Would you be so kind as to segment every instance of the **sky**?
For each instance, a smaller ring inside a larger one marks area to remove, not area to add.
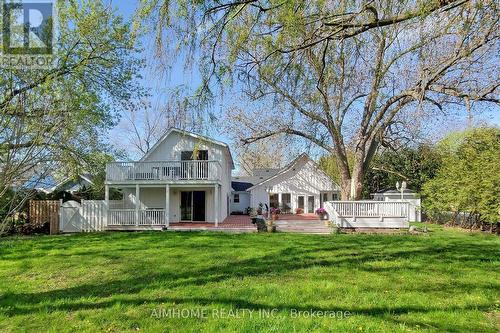
[[[170,89],[174,89],[180,86],[184,86],[194,91],[200,85],[200,77],[195,70],[185,71],[185,65],[181,57],[173,64],[167,75],[160,75],[158,67],[155,62],[154,51],[154,45],[150,38],[143,38],[141,42],[145,49],[144,54],[146,58],[146,67],[142,73],[143,78],[141,84],[150,92],[153,105],[161,106],[165,101],[165,93]],[[441,126],[440,130],[433,134],[436,138],[429,138],[435,140],[445,135],[447,131],[461,130],[466,127],[466,121],[465,117],[455,117],[447,120],[446,126]],[[138,1],[128,0],[113,0],[112,4],[116,9],[118,13],[132,20]],[[476,122],[481,123],[494,124],[500,127],[500,113],[498,107],[491,107],[482,111],[480,115],[475,118]],[[230,95],[229,98],[218,98],[214,104],[212,112],[220,114],[229,106],[234,102],[234,96]],[[206,129],[207,133],[202,133],[221,141],[226,142],[231,145],[229,137],[223,133],[219,133],[216,125]],[[120,131],[120,125],[111,131],[111,137]]]
[[[159,68],[157,60],[154,54],[155,50],[155,46],[152,40],[152,34],[141,39],[140,42],[144,50],[144,54],[146,61],[146,66],[142,73],[141,85],[146,88],[151,95],[151,100],[153,107],[160,107],[167,102],[165,100],[168,91],[184,86],[187,90],[194,91],[200,86],[201,80],[200,76],[196,70],[196,66],[191,70],[186,70],[183,57],[179,57],[178,60],[171,64],[171,68],[166,72]],[[129,0],[113,0],[112,4],[119,14],[123,15],[127,19],[133,19],[139,1]],[[207,135],[216,139],[230,144],[229,137],[218,131],[214,126],[204,129],[208,132],[200,134]],[[222,112],[223,105],[227,103],[219,98],[213,104],[210,111],[219,114]],[[111,133],[120,131],[120,126],[117,126]]]

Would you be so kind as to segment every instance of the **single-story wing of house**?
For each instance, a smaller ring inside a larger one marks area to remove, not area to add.
[[[409,221],[417,222],[421,222],[421,200],[417,193],[409,189],[404,189],[403,192],[395,189],[388,189],[390,190],[385,190],[372,194],[373,200],[378,201],[382,201],[403,202],[407,202],[409,205]]]
[[[340,196],[340,187],[306,154],[302,154],[283,168],[279,169],[254,169],[252,176],[233,177],[232,182],[231,212],[236,213],[244,212],[249,207],[255,208],[262,204],[264,208],[279,208],[285,213],[295,213],[298,209],[306,213],[314,213],[316,209],[323,207],[324,201],[338,200]]]

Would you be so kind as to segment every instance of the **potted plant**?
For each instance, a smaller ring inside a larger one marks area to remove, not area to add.
[[[262,215],[263,213],[263,204],[261,203],[259,203],[259,205],[257,209],[257,215]]]
[[[269,213],[271,217],[266,220],[267,231],[270,232],[275,232],[276,230],[276,226],[274,225],[274,221],[275,221],[279,218],[280,210],[276,208],[271,208],[269,212]]]
[[[301,208],[296,208],[295,210],[295,214],[300,215],[298,214],[303,214],[304,210]]]
[[[281,212],[279,208],[273,208],[275,207],[271,208],[270,213],[271,213],[272,221],[274,221],[278,220],[279,216],[279,215]]]
[[[325,209],[323,208],[318,208],[317,210],[316,208],[315,214],[316,212],[316,216],[317,214],[321,220],[324,220],[327,215],[327,213]]]
[[[328,219],[328,215],[327,211],[323,208],[319,208],[316,210],[316,214],[319,216],[320,220],[324,220],[325,222],[325,226],[329,226],[330,225],[330,221]]]

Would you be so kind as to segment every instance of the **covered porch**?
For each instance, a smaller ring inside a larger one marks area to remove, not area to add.
[[[217,225],[213,223],[206,223],[200,222],[188,223],[184,222],[176,223],[171,223],[169,228],[166,230],[173,231],[202,231],[206,230],[215,231],[238,232],[257,232],[257,226],[251,223],[250,217],[246,215],[230,215]]]
[[[208,223],[217,227],[225,216],[221,214],[220,209],[221,196],[220,185],[216,184],[149,184],[106,185],[105,196],[107,225],[109,230],[131,229],[136,230],[169,228],[172,223]],[[111,192],[114,200],[109,199]]]
[[[137,225],[133,224],[127,225],[108,225],[107,230],[126,231],[160,230],[171,231],[211,231],[232,232],[236,233],[257,232],[257,226],[251,223],[250,217],[245,215],[241,216],[229,215],[224,220],[219,223],[211,222],[170,222],[168,226],[161,224],[153,224]]]

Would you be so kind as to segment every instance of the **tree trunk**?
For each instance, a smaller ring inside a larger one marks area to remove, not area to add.
[[[346,153],[340,149],[337,149],[335,153],[335,158],[337,165],[338,170],[340,174],[340,178],[341,196],[341,200],[345,201],[349,200],[350,196],[351,188],[351,175],[349,166]]]
[[[362,197],[363,186],[363,182],[365,174],[363,163],[363,159],[360,155],[355,158],[355,162],[352,173],[350,172],[347,164],[343,165],[340,163],[338,163],[338,167],[340,172],[341,182],[341,199],[345,201],[350,200],[360,200]]]
[[[362,198],[363,184],[364,175],[364,171],[362,167],[355,165],[354,168],[351,181],[351,190],[350,199],[353,200],[361,200]]]
[[[358,150],[355,155],[355,157],[352,174],[351,185],[351,189],[350,200],[360,200],[362,197],[363,186],[363,182],[365,174],[365,170],[364,165],[365,155],[363,150]]]

